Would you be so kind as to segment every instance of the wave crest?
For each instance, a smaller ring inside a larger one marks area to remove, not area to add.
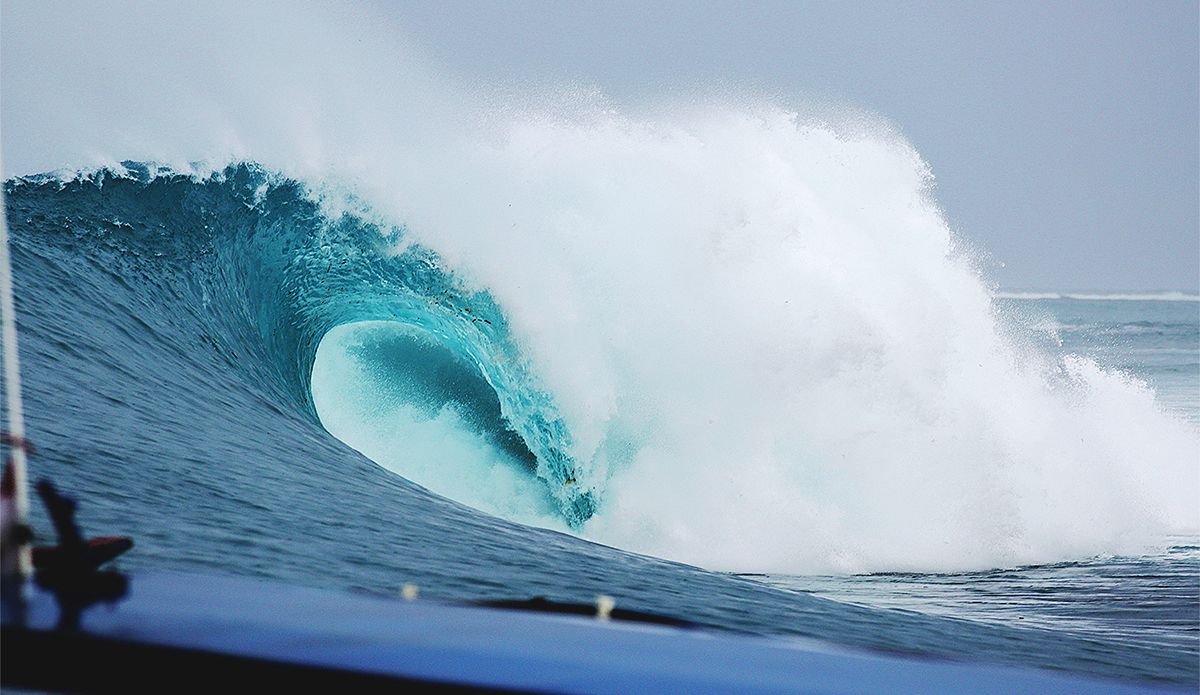
[[[13,215],[25,216],[46,244],[86,246],[85,254],[124,279],[153,278],[141,291],[143,303],[160,304],[170,319],[192,321],[200,343],[220,352],[242,376],[317,419],[310,379],[321,339],[338,326],[381,320],[413,328],[438,346],[473,381],[474,394],[452,393],[448,397],[468,412],[468,422],[543,481],[559,515],[575,527],[595,513],[594,493],[578,484],[577,465],[565,451],[571,436],[510,337],[506,318],[486,291],[472,289],[443,265],[437,254],[412,241],[403,226],[386,227],[344,208],[336,212],[308,187],[250,164],[237,164],[206,175],[125,161],[121,168],[13,179],[6,186]]]

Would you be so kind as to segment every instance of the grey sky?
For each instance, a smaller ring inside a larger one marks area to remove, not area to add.
[[[1005,289],[1200,289],[1200,44],[1197,2],[959,3],[909,2],[569,2],[473,0],[375,1],[372,7],[387,31],[409,38],[437,68],[472,81],[575,81],[597,85],[620,107],[661,93],[714,84],[738,84],[791,101],[830,99],[879,113],[892,121],[929,163],[937,179],[936,196],[953,228],[992,256],[984,272]],[[37,141],[43,120],[29,83],[45,65],[20,65],[15,46],[22,46],[21,27],[10,24],[11,7],[30,3],[4,1],[3,110],[4,175],[22,173],[55,145]],[[88,60],[64,45],[61,60]],[[42,131],[65,142],[62,127]]]
[[[1200,180],[1197,6],[1195,2],[796,2],[472,2],[434,0],[378,4],[443,66],[487,78],[574,79],[596,83],[617,101],[684,85],[721,81],[745,81],[788,98],[832,97],[890,118],[930,163],[937,178],[937,197],[953,227],[993,256],[988,276],[1008,288],[1196,289],[1200,281]]]

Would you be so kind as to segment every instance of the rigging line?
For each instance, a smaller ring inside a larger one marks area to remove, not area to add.
[[[13,293],[12,273],[9,248],[9,240],[4,193],[0,190],[0,327],[2,327],[4,376],[8,422],[7,430],[11,437],[10,446],[10,459],[14,484],[13,511],[13,523],[21,525],[27,524],[29,509],[28,484],[26,465],[25,431],[21,393],[18,343]],[[18,549],[17,569],[21,577],[29,577],[32,573],[31,549],[28,542],[22,542]]]

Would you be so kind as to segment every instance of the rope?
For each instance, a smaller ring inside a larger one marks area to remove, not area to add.
[[[7,408],[7,431],[10,437],[10,461],[14,483],[13,522],[23,525],[27,523],[29,511],[28,481],[26,469],[25,431],[21,393],[18,344],[14,303],[8,231],[3,193],[0,191],[0,325],[3,343],[4,382]],[[18,558],[18,571],[22,577],[29,577],[33,570],[29,543],[23,543],[20,547]]]

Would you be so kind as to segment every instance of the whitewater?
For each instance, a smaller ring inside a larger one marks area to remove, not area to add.
[[[575,468],[567,477],[601,501],[596,516],[581,520],[582,535],[616,546],[718,569],[746,571],[845,571],[997,567],[1134,549],[1161,533],[1195,527],[1195,434],[1156,409],[1149,393],[1089,360],[1043,354],[1010,333],[973,266],[973,256],[950,231],[929,195],[929,172],[912,148],[888,134],[845,136],[780,111],[766,116],[717,109],[676,124],[646,125],[603,114],[587,125],[519,124],[509,141],[459,161],[453,186],[470,205],[411,204],[405,227],[504,307],[523,357],[530,362],[564,432],[558,443]],[[392,442],[422,440],[409,424],[424,417],[381,410],[394,391],[372,386],[373,356],[403,328],[364,324],[330,333],[314,367],[317,412],[334,433],[403,475],[409,465],[435,469],[410,477],[434,490],[480,476],[443,461],[465,459],[441,444],[397,453]],[[517,509],[508,491],[489,501],[478,496],[515,483],[497,480],[469,499],[487,511],[535,519],[541,502],[535,494]]]
[[[36,471],[85,499],[85,526],[138,539],[130,567],[239,574],[386,593],[412,581],[429,597],[457,600],[543,596],[585,601],[602,592],[628,605],[729,629],[816,637],[861,647],[1195,685],[1200,509],[1196,298],[1190,294],[1000,293],[985,277],[986,254],[954,231],[937,202],[933,170],[893,124],[870,112],[723,90],[625,107],[582,85],[520,89],[455,86],[354,17],[338,15],[327,32],[317,17],[216,54],[185,36],[163,51],[211,56],[215,64],[186,60],[183,74],[232,85],[222,110],[173,81],[167,95],[137,91],[155,72],[120,43],[105,47],[105,61],[130,61],[126,121],[81,112],[63,145],[96,155],[55,172],[31,171],[5,181]],[[999,576],[1011,580],[996,605],[1025,605],[1020,615],[976,610],[945,586],[994,587]],[[1029,598],[1063,586],[1076,613],[1048,614]],[[1127,616],[1150,604],[1162,607],[1157,633]],[[1084,605],[1081,596],[1098,584],[1112,593],[1104,606]],[[1108,321],[1114,305],[1133,314]]]

